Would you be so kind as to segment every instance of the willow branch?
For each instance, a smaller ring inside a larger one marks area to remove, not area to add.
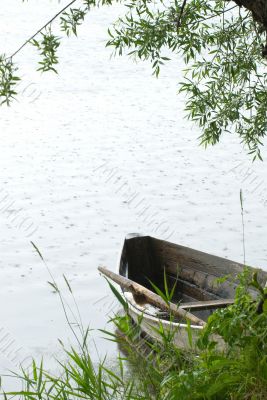
[[[219,16],[223,15],[228,12],[238,7],[236,4],[235,6],[233,6],[227,9],[224,9],[223,11],[216,14],[214,14],[210,16],[197,21],[198,22],[202,22],[216,17]]]
[[[11,56],[7,57],[7,59],[11,59],[15,56],[32,40],[48,26],[57,18],[67,9],[78,0],[73,0],[65,6],[55,15],[43,26],[35,33],[20,46]]]
[[[178,30],[181,24],[181,22],[183,14],[187,1],[188,0],[184,0],[182,5],[181,8],[180,14],[177,22],[177,30]]]

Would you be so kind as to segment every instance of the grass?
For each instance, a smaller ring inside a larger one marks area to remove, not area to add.
[[[30,371],[21,370],[19,375],[13,375],[21,380],[22,389],[16,392],[2,393],[3,399],[44,400],[48,399],[69,400],[79,399],[106,400],[150,399],[171,400],[267,400],[267,289],[260,286],[255,273],[252,277],[248,269],[239,277],[240,283],[236,291],[235,303],[227,308],[217,310],[209,319],[197,342],[190,352],[173,346],[173,333],[165,331],[159,325],[159,332],[162,337],[161,343],[154,343],[144,336],[140,341],[140,327],[132,325],[130,317],[126,314],[114,316],[111,320],[118,332],[104,331],[108,340],[117,341],[120,350],[116,368],[108,368],[105,360],[97,366],[93,365],[88,344],[89,329],[80,328],[80,337],[76,336],[78,343],[76,348],[64,349],[68,360],[64,363],[59,362],[59,373],[55,376],[45,370],[43,361],[38,364],[33,360]],[[247,290],[251,285],[259,292],[257,301],[253,300]],[[127,310],[127,306],[114,287],[109,283],[114,294]],[[224,340],[225,348],[221,351],[215,339],[218,335]],[[188,331],[188,340],[190,341],[190,325]],[[52,279],[53,287],[58,288]]]

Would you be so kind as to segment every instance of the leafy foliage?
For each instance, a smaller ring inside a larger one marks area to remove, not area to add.
[[[249,279],[250,274],[247,269],[241,277],[241,283],[236,292],[235,304],[224,309],[219,309],[210,316],[207,325],[198,341],[199,356],[190,370],[183,369],[178,376],[172,373],[164,379],[162,385],[166,394],[166,399],[223,399],[227,400],[262,399],[267,399],[267,328],[267,311],[258,311],[258,305],[267,294],[267,289],[260,286],[256,275]],[[259,296],[257,302],[253,299],[247,289],[249,285],[257,289]],[[224,348],[222,348],[221,340],[223,340]]]
[[[115,53],[120,54],[131,49],[127,54],[140,59],[149,59],[152,63],[153,73],[158,76],[162,65],[168,58],[169,52],[181,54],[187,67],[184,72],[185,79],[180,83],[180,92],[185,92],[187,96],[186,110],[189,118],[197,122],[203,131],[200,140],[205,145],[217,143],[223,132],[236,132],[254,157],[260,157],[260,146],[267,131],[266,118],[267,91],[266,90],[267,76],[265,71],[266,61],[262,56],[262,45],[265,39],[264,34],[259,31],[251,15],[235,6],[229,8],[228,2],[222,1],[209,1],[193,0],[182,3],[181,1],[173,1],[166,5],[161,1],[152,2],[139,0],[128,3],[129,11],[125,17],[120,19],[109,32],[111,38],[107,45],[115,47]]]
[[[14,99],[17,93],[14,88],[17,83],[20,79],[20,78],[16,76],[16,69],[11,59],[6,58],[5,55],[1,55],[0,58],[0,105],[5,104],[10,105],[11,100]]]
[[[267,130],[266,118],[267,90],[266,59],[264,50],[266,46],[266,30],[264,26],[253,19],[252,13],[246,9],[237,6],[238,0],[232,5],[226,0],[171,0],[167,2],[156,0],[83,0],[83,7],[70,8],[78,0],[72,0],[43,27],[19,48],[15,55],[30,41],[39,49],[43,58],[38,69],[42,71],[56,71],[55,66],[58,62],[56,51],[59,45],[59,39],[51,33],[51,25],[59,16],[61,28],[69,37],[72,33],[77,36],[77,29],[84,20],[87,13],[93,8],[120,2],[126,5],[126,14],[119,19],[109,31],[110,40],[106,44],[113,47],[116,54],[120,55],[124,52],[135,58],[151,61],[154,75],[158,77],[162,65],[169,60],[172,54],[182,56],[185,64],[184,77],[179,90],[187,95],[186,109],[188,117],[199,125],[202,130],[200,141],[204,146],[217,144],[224,132],[235,132],[254,158],[261,158],[260,149]],[[7,72],[1,72],[5,77],[12,63],[4,66]],[[41,34],[43,39],[39,42],[35,37]],[[9,101],[15,93],[7,97]],[[4,88],[4,94],[9,91]]]
[[[61,26],[63,31],[69,36],[70,36],[72,32],[76,37],[77,35],[77,30],[78,26],[82,24],[86,15],[87,9],[80,9],[82,8],[77,9],[73,9],[71,8],[69,12],[65,12],[63,13],[61,18],[60,19]]]
[[[57,73],[57,70],[55,69],[55,65],[58,64],[57,50],[60,44],[60,39],[53,34],[50,27],[48,28],[45,33],[41,33],[42,39],[39,43],[36,39],[32,39],[32,44],[37,48],[41,55],[43,59],[39,62],[40,68],[39,66],[38,71],[44,72],[51,71]]]

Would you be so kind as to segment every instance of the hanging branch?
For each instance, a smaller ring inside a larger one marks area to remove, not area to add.
[[[199,20],[198,21],[198,22],[202,22],[208,20],[219,16],[224,15],[228,12],[238,7],[236,4],[235,6],[233,6],[227,9],[224,9],[222,12],[215,14],[212,15]]]
[[[15,56],[30,42],[39,34],[46,28],[59,16],[67,9],[78,0],[73,0],[65,6],[52,18],[43,26],[35,33],[20,46],[11,56],[7,57],[7,59],[11,59]]]
[[[179,29],[181,24],[182,18],[184,11],[187,1],[188,0],[184,0],[182,5],[181,8],[181,9],[177,23],[177,30]]]

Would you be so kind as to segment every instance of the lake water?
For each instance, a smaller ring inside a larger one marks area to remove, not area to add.
[[[62,274],[66,275],[71,284],[85,325],[89,324],[92,329],[104,328],[111,312],[116,306],[105,281],[97,272],[98,265],[104,265],[115,271],[122,238],[129,232],[140,232],[166,238],[174,242],[242,262],[243,258],[239,189],[243,189],[245,204],[246,263],[267,269],[267,250],[266,245],[267,223],[266,211],[267,199],[266,165],[267,153],[263,151],[264,163],[257,162],[253,164],[235,136],[225,135],[219,145],[205,150],[198,145],[199,129],[186,119],[183,110],[185,98],[176,94],[183,66],[179,59],[174,59],[163,68],[159,79],[152,77],[149,63],[134,63],[126,57],[110,59],[111,50],[104,48],[108,25],[123,11],[121,5],[111,8],[103,8],[92,12],[80,30],[78,38],[63,39],[59,52],[60,61],[58,77],[52,74],[41,75],[34,70],[38,61],[35,50],[28,46],[16,57],[23,80],[19,88],[18,102],[13,103],[11,108],[1,107],[0,112],[1,151],[0,200],[0,276],[1,282],[0,373],[16,368],[15,364],[29,356],[44,356],[47,367],[53,364],[52,356],[60,351],[57,337],[66,342],[71,339],[59,300],[47,282],[51,280],[47,269],[32,247],[30,240],[40,249],[52,274],[72,305]],[[35,1],[24,3],[17,0],[4,0],[0,11],[1,31],[0,50],[8,55],[54,14],[65,2]],[[93,331],[100,358],[108,351],[111,359],[117,350],[101,338],[101,334]],[[92,356],[97,361],[98,355],[92,342]]]

